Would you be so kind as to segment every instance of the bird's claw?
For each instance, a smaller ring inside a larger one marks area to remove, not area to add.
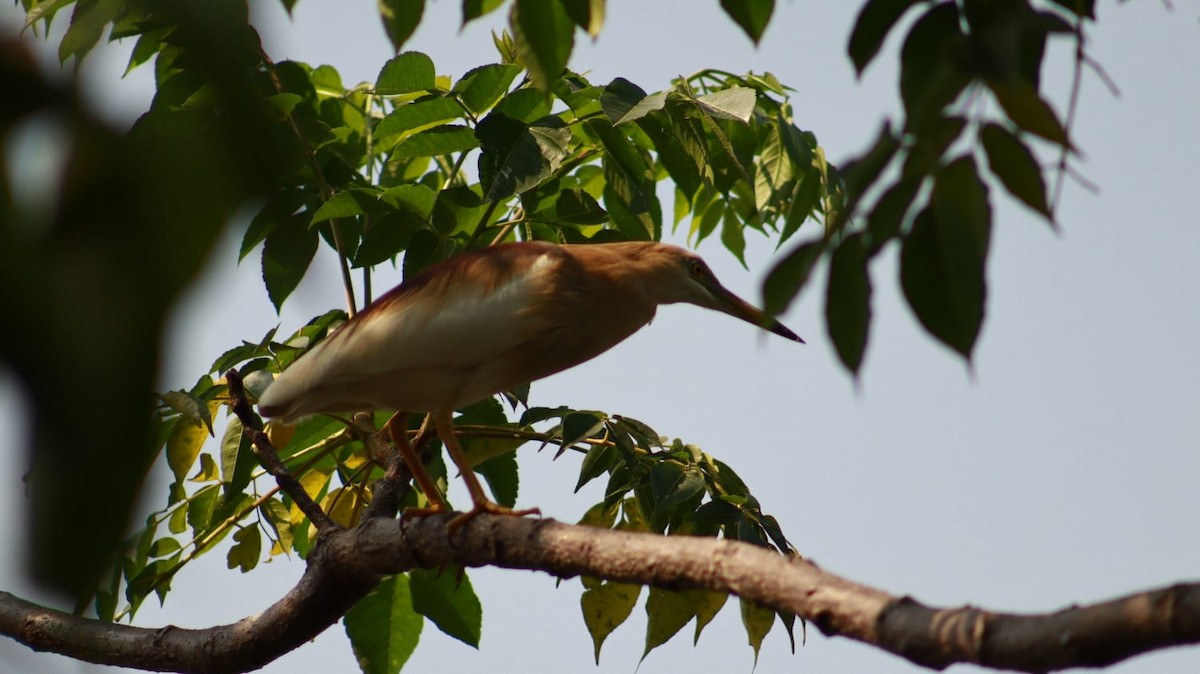
[[[505,507],[490,501],[484,500],[475,503],[472,509],[455,517],[448,525],[448,530],[451,536],[461,527],[476,517],[484,513],[496,515],[519,517],[534,515],[541,516],[540,508],[522,509],[518,510]]]

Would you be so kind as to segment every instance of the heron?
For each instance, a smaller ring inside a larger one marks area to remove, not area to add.
[[[407,438],[406,413],[424,413],[459,470],[474,507],[451,522],[451,531],[480,513],[528,515],[538,510],[511,510],[488,499],[456,437],[452,419],[454,410],[590,360],[632,335],[653,319],[660,304],[688,303],[734,316],[787,339],[804,343],[794,332],[722,286],[702,258],[680,247],[657,242],[625,242],[565,245],[529,241],[504,244],[468,251],[431,266],[387,292],[287,367],[262,394],[258,404],[261,415],[288,423],[313,414],[383,410],[396,411],[384,427],[431,506],[407,511],[406,516],[439,513],[450,509]]]

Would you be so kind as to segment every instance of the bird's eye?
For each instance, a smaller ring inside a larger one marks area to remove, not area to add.
[[[696,260],[691,262],[690,267],[690,272],[694,277],[701,278],[707,276],[707,270],[703,262]]]

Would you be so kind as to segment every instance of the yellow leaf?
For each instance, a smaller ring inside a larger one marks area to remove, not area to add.
[[[167,441],[166,446],[167,460],[177,482],[182,482],[198,457],[207,436],[207,431],[202,423],[185,418],[180,418],[175,424]]]
[[[595,660],[598,665],[601,647],[606,637],[628,618],[636,603],[641,591],[641,585],[609,582],[594,588],[586,590],[581,597],[581,606],[585,623],[593,639]]]
[[[759,606],[744,599],[740,599],[742,621],[747,633],[749,645],[754,649],[756,665],[763,640],[772,628],[776,616],[774,611]]]

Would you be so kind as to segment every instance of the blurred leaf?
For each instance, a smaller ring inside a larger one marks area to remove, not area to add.
[[[510,27],[515,40],[519,59],[528,72],[531,79],[538,89],[544,92],[551,88],[551,83],[559,77],[565,68],[573,47],[574,25],[560,0],[513,0],[510,18]]]
[[[825,248],[825,243],[819,239],[799,245],[775,265],[768,274],[763,284],[764,310],[772,316],[778,316],[785,312],[793,300],[805,286],[813,268]]]
[[[78,65],[98,41],[106,26],[116,18],[123,8],[123,3],[119,0],[87,0],[80,2],[76,2],[69,26],[59,44],[58,54],[60,63],[64,63],[72,56],[76,57]]]
[[[908,118],[907,128],[919,127],[928,117],[941,115],[942,110],[957,97],[970,81],[969,74],[963,70],[963,64],[970,62],[965,56],[966,39],[962,32],[958,10],[954,2],[947,1],[937,4],[920,17],[910,30],[901,49],[900,91]]]
[[[641,592],[641,585],[610,582],[605,582],[598,587],[586,589],[581,596],[581,606],[585,623],[593,639],[595,660],[598,665],[601,647],[606,638],[630,616]]]
[[[392,95],[423,91],[430,91],[436,89],[436,74],[434,64],[428,56],[421,52],[412,51],[399,54],[386,62],[378,74],[375,85],[375,93],[382,95]]]
[[[724,215],[722,223],[721,240],[726,249],[740,262],[744,269],[748,269],[745,259],[745,238],[742,224],[739,220],[733,206],[726,204]]]
[[[899,20],[919,0],[869,0],[862,5],[850,37],[847,51],[855,67],[856,73],[860,76],[882,46],[889,32]]]
[[[179,541],[174,538],[167,537],[155,540],[149,550],[148,556],[154,558],[167,556],[180,551],[181,547]]]
[[[459,567],[436,570],[415,569],[409,573],[412,596],[412,607],[419,613],[429,618],[443,632],[477,649],[481,633],[482,611],[480,603],[465,572]]]
[[[394,49],[398,51],[413,34],[421,20],[425,5],[425,0],[377,0],[378,11],[386,33]]]
[[[998,102],[1010,119],[1017,127],[1065,147],[1071,147],[1066,131],[1051,107],[1032,87],[1023,82],[1007,82],[989,81],[988,84]]]
[[[757,664],[762,642],[773,626],[775,618],[775,613],[769,609],[763,608],[744,599],[739,599],[742,621],[748,637],[749,644],[753,648],[755,655],[755,664]]]
[[[217,479],[217,471],[216,464],[211,455],[204,453],[200,455],[200,466],[196,474],[188,479],[192,482],[207,482]]]
[[[858,200],[872,186],[900,148],[900,140],[892,131],[890,121],[886,121],[881,129],[874,145],[867,153],[842,164],[841,173],[849,199]]]
[[[564,7],[574,23],[594,38],[598,36],[603,26],[605,14],[605,0],[563,0]]]
[[[412,607],[409,580],[405,575],[386,577],[366,596],[355,604],[343,617],[343,624],[358,663],[364,674],[396,674],[408,660],[418,644],[424,620]]]
[[[984,318],[986,296],[985,267],[990,231],[990,214],[986,188],[978,177],[973,160],[965,155],[948,166],[938,175],[929,206],[918,214],[901,250],[900,265],[901,284],[908,302],[924,326],[932,335],[969,359]]]
[[[233,536],[235,543],[229,550],[227,554],[227,568],[231,569],[238,567],[244,574],[257,566],[261,553],[261,536],[259,530],[256,526],[246,526],[237,530]]]
[[[874,255],[888,242],[899,236],[906,215],[921,185],[921,180],[901,179],[892,185],[881,195],[868,216],[868,230],[871,236],[871,245],[870,254]]]
[[[160,395],[163,402],[181,414],[183,418],[196,422],[202,423],[211,435],[213,432],[211,416],[207,405],[191,394],[185,391],[170,391]]]
[[[830,337],[844,366],[854,374],[858,374],[867,343],[871,314],[871,285],[867,265],[868,259],[867,250],[861,233],[845,238],[833,253],[830,264],[826,298],[826,321]]]
[[[558,196],[555,206],[555,214],[558,220],[572,224],[589,225],[602,224],[608,221],[607,213],[592,196],[582,189],[571,188],[562,191]]]
[[[721,0],[721,5],[727,15],[737,23],[756,45],[758,45],[769,22],[774,8],[774,0]]]
[[[504,0],[463,0],[462,5],[462,13],[463,15],[462,26],[464,26],[470,21],[476,19],[493,11],[504,4]]]
[[[1045,184],[1042,177],[1042,170],[1031,150],[1018,138],[998,124],[988,123],[980,130],[979,135],[987,155],[989,168],[1001,181],[1009,193],[1049,219],[1051,214],[1047,201]]]
[[[642,660],[654,649],[670,639],[695,616],[700,602],[700,596],[694,593],[673,591],[651,586],[645,606],[648,621],[645,645]]]

